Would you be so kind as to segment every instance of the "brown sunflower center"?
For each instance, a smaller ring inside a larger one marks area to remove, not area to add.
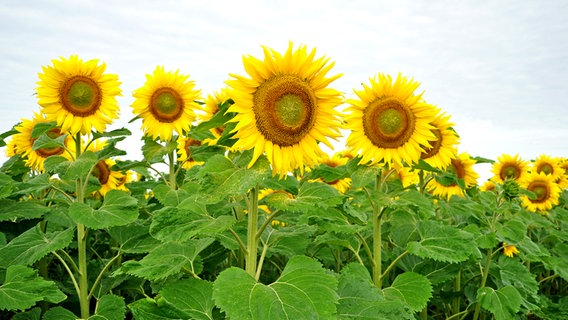
[[[153,94],[150,100],[150,111],[156,119],[160,122],[166,123],[170,123],[180,118],[183,113],[184,109],[184,102],[180,94],[175,90],[171,88],[167,87],[163,87],[156,90]]]
[[[549,197],[550,190],[548,186],[545,182],[539,181],[535,181],[531,183],[530,183],[526,190],[528,190],[532,192],[536,195],[536,199],[530,201],[534,203],[541,203],[546,201]]]
[[[298,77],[291,75],[277,75],[267,80],[259,86],[253,97],[253,111],[255,115],[257,129],[261,132],[264,137],[271,142],[280,146],[291,146],[300,142],[305,135],[311,130],[315,123],[316,102],[317,102],[314,92],[308,84]]]
[[[537,168],[537,173],[541,173],[542,172],[546,174],[547,175],[553,174],[554,170],[552,165],[549,163],[541,163]]]
[[[44,158],[46,158],[53,155],[59,155],[63,153],[64,149],[61,147],[54,147],[52,148],[42,148],[35,150],[36,154]],[[54,128],[47,132],[46,135],[52,139],[55,139],[62,135],[59,128]],[[35,138],[33,139],[32,140],[32,145],[37,139]]]
[[[516,180],[519,178],[520,174],[520,170],[517,166],[513,164],[508,164],[510,165],[504,165],[501,170],[500,173],[500,178],[503,180],[509,179]]]
[[[98,84],[91,78],[84,76],[74,76],[67,80],[61,88],[60,94],[61,104],[67,111],[75,116],[86,117],[95,113],[101,107],[102,95],[101,90]]]
[[[110,177],[111,172],[109,166],[103,161],[99,161],[95,166],[92,171],[92,174],[98,179],[101,184],[101,185],[105,185],[108,181]]]
[[[371,141],[374,145],[380,148],[397,148],[404,145],[410,138],[414,132],[415,124],[415,118],[411,110],[396,98],[389,97],[378,99],[370,103],[363,113],[363,127],[365,134]]]
[[[434,155],[438,154],[439,151],[442,145],[442,135],[440,130],[438,129],[436,129],[432,130],[432,131],[436,137],[436,140],[430,141],[428,141],[429,143],[432,147],[431,148],[425,147],[424,146],[424,151],[421,155],[422,160],[423,159],[427,159],[434,156]]]

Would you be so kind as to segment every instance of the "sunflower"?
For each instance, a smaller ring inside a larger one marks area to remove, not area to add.
[[[503,154],[498,157],[498,162],[493,163],[491,172],[494,174],[492,180],[498,183],[503,183],[507,179],[511,179],[516,181],[520,183],[522,181],[527,177],[528,173],[528,162],[520,158],[518,154],[512,156],[507,154]]]
[[[482,191],[489,191],[496,192],[496,185],[494,181],[488,180],[486,181],[485,181],[483,185],[478,188]]]
[[[188,169],[198,164],[202,164],[202,162],[197,162],[192,158],[191,153],[190,147],[195,146],[201,146],[202,142],[198,140],[187,137],[178,137],[177,143],[178,157],[178,162],[181,163],[183,168]]]
[[[559,203],[559,198],[562,190],[554,181],[553,176],[542,173],[532,172],[521,186],[535,194],[536,199],[531,199],[526,195],[521,196],[523,207],[533,212],[544,213]]]
[[[561,178],[564,174],[564,170],[560,165],[560,158],[554,158],[544,154],[542,154],[536,158],[534,163],[532,165],[531,171],[534,171],[538,173],[543,173],[547,175],[551,175],[555,182]]]
[[[399,74],[393,83],[391,76],[379,73],[376,77],[370,79],[370,86],[363,84],[364,90],[354,91],[359,98],[346,101],[351,105],[346,109],[351,112],[347,117],[347,127],[352,131],[347,140],[347,146],[363,156],[360,162],[373,164],[382,161],[388,164],[394,163],[400,166],[404,163],[410,164],[418,162],[422,153],[432,147],[429,141],[435,141],[437,138],[432,130],[436,128],[431,125],[435,118],[437,111],[435,107],[425,102],[422,98],[422,94],[414,95],[420,83]]]
[[[225,82],[232,88],[230,94],[235,103],[229,107],[228,112],[236,112],[235,116],[231,121],[236,123],[234,138],[238,139],[231,150],[247,150],[255,148],[249,167],[253,165],[261,154],[265,153],[272,166],[273,173],[282,176],[295,169],[299,169],[302,174],[305,166],[312,167],[323,153],[317,142],[321,142],[334,149],[327,138],[337,139],[340,135],[339,130],[340,123],[339,114],[334,108],[342,103],[341,93],[327,86],[342,75],[325,77],[335,63],[328,63],[329,57],[315,58],[315,49],[308,52],[306,46],[301,46],[295,51],[291,41],[287,50],[283,55],[272,49],[264,47],[264,61],[248,56],[243,58],[244,67],[251,78],[231,74],[232,79]]]
[[[421,153],[421,158],[431,166],[444,170],[450,163],[452,158],[454,158],[457,153],[456,147],[459,142],[459,138],[455,131],[451,128],[454,124],[449,121],[450,116],[443,113],[437,115],[431,124],[434,127],[433,132],[436,137],[436,139],[429,142],[432,147],[426,147],[424,152]]]
[[[6,148],[5,152],[7,157],[10,158],[16,155],[21,153],[18,148],[18,146],[15,141],[14,135],[11,139],[7,140],[6,144]],[[15,134],[18,135],[20,134]]]
[[[383,171],[383,175],[389,174],[387,179],[392,181],[393,180],[400,180],[404,189],[412,185],[418,185],[420,180],[419,176],[417,171],[409,167],[398,166],[393,164],[390,168],[395,171],[391,172],[388,170]]]
[[[512,257],[511,258],[516,254],[520,253],[520,252],[516,247],[515,245],[508,245],[507,243],[503,242],[503,254],[508,257]]]
[[[85,62],[76,55],[72,55],[69,59],[52,60],[53,66],[42,66],[43,72],[39,74],[40,81],[38,83],[37,92],[38,102],[48,121],[56,121],[62,132],[73,135],[79,132],[83,134],[89,133],[94,129],[99,132],[103,132],[108,124],[119,117],[119,107],[115,96],[121,96],[120,83],[116,74],[105,74],[106,64],[99,64],[98,60],[94,59]]]
[[[346,164],[350,159],[342,155],[344,154],[338,152],[331,157],[327,154],[324,153],[322,157],[320,158],[319,163],[333,168]],[[352,179],[347,177],[347,178],[338,179],[331,181],[325,181],[321,178],[316,179],[311,181],[319,181],[327,184],[335,188],[339,192],[343,194],[349,189],[352,181]]]
[[[198,120],[202,121],[202,122],[210,120],[215,114],[219,112],[219,105],[223,103],[229,99],[229,88],[223,88],[211,94],[209,94],[205,100],[204,114],[198,115]],[[225,127],[223,126],[211,129],[210,132],[214,135],[215,139],[205,139],[204,142],[205,143],[212,145],[216,144],[217,140],[221,137]]]
[[[473,165],[477,162],[464,152],[452,159],[450,164],[445,171],[452,171],[458,178],[463,180],[466,188],[469,188],[477,184],[477,180],[479,176],[473,169]],[[448,183],[444,181],[439,181],[439,179],[432,179],[427,185],[426,187],[429,192],[436,196],[443,197],[449,200],[453,194],[461,197],[465,197],[465,192],[457,183],[453,182]]]
[[[71,159],[71,155],[63,147],[41,148],[33,150],[33,144],[38,139],[31,136],[34,129],[38,124],[52,122],[47,120],[41,115],[34,112],[34,116],[31,120],[27,119],[22,119],[22,123],[15,127],[15,128],[19,133],[13,136],[13,143],[15,147],[14,152],[23,154],[26,159],[25,164],[32,169],[42,172],[44,171],[43,163],[46,158],[56,155],[66,157],[67,159]],[[62,129],[56,127],[45,133],[51,138],[55,139],[64,135],[61,130]],[[71,148],[74,146],[72,138],[67,134],[63,142],[66,148]]]
[[[116,188],[118,190],[128,192],[129,190],[126,184],[137,181],[140,181],[141,175],[138,173],[134,171],[130,170],[128,170],[123,176],[118,178],[118,182]]]
[[[146,82],[144,86],[133,92],[133,96],[136,100],[132,103],[133,113],[142,118],[142,129],[146,135],[151,136],[154,140],[159,139],[163,141],[171,141],[174,129],[179,136],[190,130],[192,123],[196,119],[196,115],[195,111],[201,109],[201,105],[194,101],[200,99],[200,90],[194,90],[195,85],[194,82],[189,80],[189,75],[180,74],[179,70],[174,72],[166,72],[163,66],[157,66],[152,75],[146,75]]]
[[[94,167],[91,174],[99,180],[101,187],[98,191],[102,197],[109,191],[115,189],[121,189],[120,187],[124,178],[124,173],[110,169],[117,163],[113,160],[109,158],[98,161]],[[95,152],[103,149],[106,143],[105,141],[100,141],[98,140],[94,143],[89,145],[88,150]]]

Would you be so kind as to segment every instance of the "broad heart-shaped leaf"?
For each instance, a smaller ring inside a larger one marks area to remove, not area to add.
[[[64,170],[63,175],[64,179],[68,180],[72,180],[76,179],[80,177],[86,177],[87,174],[91,169],[99,161],[97,156],[94,152],[90,151],[86,151],[79,156],[75,161],[69,162],[69,165],[67,166],[64,164],[66,170]]]
[[[41,308],[37,307],[35,307],[25,312],[15,314],[11,319],[12,320],[40,320],[41,318]]]
[[[162,243],[149,234],[149,226],[134,222],[124,226],[113,227],[108,230],[109,234],[120,244],[122,251],[129,253],[147,253]]]
[[[5,280],[0,287],[0,310],[24,310],[32,306],[37,302],[43,300],[54,303],[59,303],[65,299],[66,295],[61,292],[53,281],[47,281],[37,275],[35,270],[25,266],[18,265],[14,265],[7,268]]]
[[[126,261],[118,272],[133,275],[150,280],[157,280],[162,279],[179,272],[184,267],[195,274],[199,273],[201,265],[197,265],[199,253],[211,244],[215,240],[211,238],[204,238],[206,239],[190,240],[182,243],[174,242],[167,242],[158,247],[153,250],[140,261]]]
[[[15,221],[18,219],[32,219],[41,217],[45,213],[49,212],[49,208],[37,202],[31,201],[16,201],[8,199],[0,199],[0,221]]]
[[[13,186],[13,179],[8,175],[4,173],[0,172],[0,199],[6,198],[12,194]]]
[[[165,303],[174,308],[186,319],[207,320],[213,319],[213,309],[215,306],[212,295],[213,293],[213,283],[194,278],[177,280],[166,285],[159,292],[161,297]]]
[[[106,295],[101,297],[97,303],[96,309],[94,315],[88,318],[90,320],[115,320],[124,319],[125,317],[126,306],[125,305],[124,298],[116,295]]]
[[[197,235],[206,236],[213,236],[226,230],[232,226],[236,221],[234,217],[229,215],[223,215],[216,218],[211,216],[194,213],[190,211],[172,207],[166,207],[154,212],[154,217],[150,229],[150,234],[157,239],[164,241],[184,241]]]
[[[177,320],[186,319],[188,318],[183,318],[183,314],[171,304],[163,303],[161,298],[157,299],[158,301],[149,298],[145,298],[136,301],[128,305],[128,307],[136,320]]]
[[[406,272],[397,276],[390,287],[383,289],[385,297],[389,300],[401,300],[414,311],[422,310],[426,305],[428,301],[432,296],[432,287],[430,281],[424,276],[414,272]]]
[[[288,263],[277,281],[269,285],[260,284],[244,270],[234,267],[227,269],[220,273],[213,286],[213,296],[217,306],[232,320],[250,320],[283,319],[291,320],[302,319],[333,319],[336,311],[337,293],[336,295],[337,279],[322,268],[320,263],[310,258],[303,256],[294,256]]]
[[[504,285],[510,285],[515,287],[524,298],[531,296],[537,300],[539,286],[535,278],[536,276],[527,269],[523,263],[516,259],[512,259],[502,255],[499,259],[498,266],[501,279]]]
[[[51,232],[45,234],[41,232],[39,226],[35,226],[13,239],[5,246],[0,249],[0,267],[6,267],[12,265],[30,265],[45,256],[50,252],[67,247],[73,239],[74,233],[74,229],[70,228],[62,231]]]
[[[366,320],[382,319],[391,320],[415,319],[409,307],[399,300],[386,300],[383,295],[383,292],[374,285],[366,268],[360,264],[353,263],[348,265],[343,269],[339,278],[338,290],[339,298],[337,309],[337,318],[340,320],[349,320],[353,319]]]
[[[65,140],[67,137],[67,135],[62,135],[55,138],[56,139],[52,138],[47,134],[45,133],[41,135],[34,142],[32,148],[32,150],[44,149],[61,148],[65,148]]]
[[[428,258],[439,261],[454,263],[466,260],[471,255],[477,250],[471,233],[464,231],[448,225],[433,221],[417,221],[417,228],[421,241],[409,242],[406,249],[411,253],[423,258]]]
[[[102,229],[115,226],[126,225],[136,220],[138,216],[137,200],[125,192],[117,190],[111,190],[105,195],[103,205],[98,209],[94,209],[87,204],[74,202],[69,208],[69,215],[75,222],[84,224],[86,226],[93,229]]]
[[[42,320],[75,320],[79,318],[72,312],[60,306],[58,306],[48,310],[43,316]]]
[[[482,307],[492,313],[496,320],[505,320],[514,319],[516,314],[520,310],[521,302],[522,302],[520,294],[514,286],[506,286],[496,290],[489,287],[480,288],[477,293],[477,298]]]
[[[162,162],[165,155],[176,150],[177,146],[177,141],[172,141],[168,142],[164,145],[161,144],[155,141],[150,138],[146,137],[144,140],[144,144],[141,149],[144,157],[149,163],[155,163]]]
[[[199,189],[200,186],[197,183],[187,182],[177,190],[172,190],[170,187],[163,184],[158,185],[153,188],[154,195],[163,206],[170,206],[175,207],[191,195],[196,193]]]
[[[268,195],[265,200],[268,205],[273,208],[283,210],[299,212],[310,212],[316,207],[327,208],[335,206],[342,202],[343,196],[339,194],[337,190],[331,186],[327,184],[319,182],[305,182],[300,186],[297,196],[291,197],[284,193],[279,192]]]

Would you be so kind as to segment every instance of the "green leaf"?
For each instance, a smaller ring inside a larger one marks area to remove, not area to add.
[[[38,218],[42,216],[50,210],[49,208],[37,202],[33,201],[16,201],[8,199],[0,199],[0,221],[14,221],[14,222],[18,219],[33,219]]]
[[[424,276],[414,272],[406,272],[397,276],[390,287],[383,289],[385,297],[389,300],[398,300],[402,301],[414,311],[420,311],[425,307],[428,301],[432,296],[432,287],[430,281]]]
[[[455,227],[446,225],[433,221],[417,221],[417,229],[421,239],[420,241],[413,242],[409,242],[406,249],[411,253],[423,258],[428,258],[439,261],[454,263],[466,260],[470,255],[474,254],[477,249],[473,240],[473,234],[460,230]]]
[[[65,141],[68,135],[64,135],[58,136],[55,139],[50,137],[48,134],[44,133],[38,137],[34,142],[32,146],[32,150],[44,149],[61,148],[65,148]]]
[[[128,261],[124,263],[118,273],[125,273],[150,280],[156,280],[163,279],[171,275],[178,273],[184,267],[195,274],[199,273],[198,254],[211,244],[215,240],[210,238],[205,239],[191,240],[182,243],[172,242],[165,243],[153,250],[140,261]]]
[[[107,132],[106,131],[101,133],[99,132],[93,132],[93,139],[97,139],[101,137],[105,137],[110,138],[115,137],[128,136],[132,135],[131,131],[125,127],[117,129]]]
[[[128,305],[128,306],[136,320],[178,320],[182,319],[182,316],[178,310],[170,304],[163,304],[159,298],[160,303],[154,300],[149,298],[144,298],[136,301]]]
[[[527,232],[527,227],[521,222],[517,220],[508,220],[502,224],[497,224],[497,235],[500,240],[508,242],[508,243],[513,244],[523,240]]]
[[[383,295],[383,292],[374,285],[366,268],[360,264],[353,263],[346,266],[341,272],[339,279],[338,289],[339,299],[337,309],[337,319],[342,320],[352,319],[367,320],[380,319],[391,320],[414,319],[413,314],[403,302],[398,300],[386,300]]]
[[[30,265],[45,256],[50,252],[65,248],[70,244],[74,236],[74,229],[70,228],[63,231],[51,232],[43,234],[38,226],[35,226],[13,239],[5,246],[0,249],[0,266],[5,267],[12,265]]]
[[[324,270],[319,262],[304,256],[296,256],[289,260],[281,275],[274,283],[267,285],[259,283],[242,269],[234,267],[227,269],[220,273],[213,286],[213,296],[217,306],[232,320],[244,320],[255,319],[259,320],[272,319],[333,319],[336,311],[337,296],[335,291],[337,284],[336,278]]]
[[[213,319],[213,309],[215,306],[212,295],[213,293],[213,283],[195,278],[188,278],[169,283],[160,290],[160,295],[165,302],[177,310],[183,315],[183,318],[199,320],[209,320]]]
[[[12,194],[13,188],[13,182],[14,182],[10,176],[4,173],[0,173],[0,199],[2,199],[8,197]]]
[[[41,308],[37,307],[31,309],[26,312],[20,313],[15,314],[11,319],[12,320],[40,320],[41,318]]]
[[[489,287],[480,288],[477,293],[477,298],[482,307],[494,314],[496,320],[505,320],[514,319],[517,312],[519,312],[521,304],[521,296],[515,287],[510,286],[506,286],[496,290]]]
[[[525,298],[532,297],[534,301],[538,301],[538,293],[539,287],[534,274],[531,273],[519,260],[501,256],[498,263],[501,280],[504,285],[514,286],[519,292],[523,298],[523,305],[529,306]]]
[[[53,281],[47,281],[37,275],[35,270],[25,266],[18,265],[14,265],[7,268],[5,280],[0,287],[0,310],[24,310],[33,306],[37,302],[43,300],[54,303],[58,303],[66,299],[66,295],[61,292]]]
[[[125,318],[126,307],[125,305],[124,298],[119,296],[113,295],[105,295],[98,300],[95,312],[96,313],[87,319],[94,320],[116,320]]]
[[[57,127],[57,123],[55,121],[51,121],[49,122],[40,122],[36,123],[32,129],[31,134],[31,138],[38,138],[42,135],[47,133],[51,130]]]
[[[317,227],[306,225],[298,225],[300,226],[286,227],[278,229],[272,229],[269,238],[269,247],[267,255],[269,257],[273,254],[277,253],[287,257],[291,257],[297,255],[301,255],[305,253],[307,248],[312,242],[312,235],[317,231]]]
[[[170,206],[175,207],[191,195],[197,192],[200,186],[194,183],[189,182],[184,184],[181,188],[173,191],[170,187],[163,184],[158,185],[153,189],[154,195],[163,206]]]
[[[343,196],[333,187],[324,183],[318,182],[304,182],[300,187],[298,194],[293,197],[281,192],[273,193],[265,197],[265,201],[271,208],[299,212],[311,212],[315,207],[328,208],[338,205],[342,202]]]
[[[32,193],[43,191],[49,188],[52,184],[50,180],[52,176],[46,173],[44,173],[39,175],[35,176],[24,182],[20,183],[16,186],[17,190],[12,195],[28,195]]]
[[[74,180],[81,177],[86,177],[86,175],[97,163],[99,161],[97,156],[94,152],[90,151],[86,151],[79,156],[75,161],[70,162],[69,166],[64,174],[64,179],[69,180]]]
[[[371,167],[363,165],[358,166],[356,171],[352,173],[352,188],[355,189],[362,188],[366,186],[375,182],[377,176],[381,175],[381,168],[374,166]],[[351,161],[357,161],[356,159]]]
[[[115,226],[126,225],[136,220],[138,216],[137,200],[125,192],[117,190],[111,190],[105,195],[103,205],[98,209],[94,209],[87,204],[74,202],[69,208],[69,215],[75,222],[83,224],[92,229],[102,229]]]
[[[44,315],[42,319],[43,320],[75,320],[79,318],[72,312],[60,306],[58,306],[48,310]]]
[[[236,221],[233,216],[223,215],[216,218],[208,215],[203,215],[171,207],[166,207],[154,212],[154,217],[150,228],[150,232],[153,237],[162,241],[184,241],[197,235],[206,236],[213,236],[226,230],[232,226]]]
[[[121,251],[129,253],[147,253],[162,243],[149,234],[149,226],[140,224],[135,222],[127,225],[110,228],[108,232],[121,246]]]
[[[165,155],[171,152],[175,152],[177,147],[177,141],[172,141],[168,142],[164,145],[161,144],[155,141],[150,138],[146,137],[144,140],[144,144],[141,149],[144,157],[149,163],[155,163],[162,162]]]

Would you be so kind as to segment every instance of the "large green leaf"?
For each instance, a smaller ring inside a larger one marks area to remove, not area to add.
[[[286,319],[290,320],[303,319],[335,319],[337,296],[336,292],[337,280],[322,268],[320,263],[310,258],[303,256],[297,256],[290,259],[277,281],[269,285],[260,284],[244,270],[234,267],[227,269],[220,273],[213,286],[213,296],[217,306],[232,320],[245,320]]]
[[[475,253],[477,249],[471,233],[464,231],[452,226],[446,225],[433,221],[417,221],[417,228],[421,241],[408,242],[407,246],[407,250],[411,253],[423,258],[428,258],[439,261],[454,263],[466,260],[471,255]]]
[[[176,190],[172,190],[170,187],[163,184],[158,185],[153,188],[154,195],[163,206],[170,206],[174,207],[181,203],[185,199],[191,195],[197,192],[200,186],[194,183],[188,182]]]
[[[89,320],[117,320],[125,318],[126,307],[125,305],[124,298],[116,295],[105,295],[98,300],[97,305],[95,310],[95,314],[90,317],[89,316]]]
[[[510,286],[506,286],[496,290],[489,287],[480,288],[477,293],[477,298],[482,307],[494,314],[496,320],[505,320],[514,319],[516,314],[520,310],[521,302],[522,302],[520,294],[515,287]]]
[[[193,278],[189,278],[172,282],[163,287],[160,291],[160,295],[164,302],[179,311],[183,318],[199,320],[209,320],[213,319],[213,310],[215,306],[212,295],[213,293],[213,284],[210,282]]]
[[[430,281],[424,276],[414,272],[406,272],[397,276],[390,287],[383,289],[385,297],[389,300],[398,300],[402,301],[414,311],[420,311],[425,307],[428,301],[432,296],[432,287]]]
[[[343,269],[339,278],[338,290],[339,298],[337,309],[337,318],[341,320],[353,319],[364,320],[382,319],[387,320],[391,320],[414,319],[413,315],[409,308],[400,300],[385,300],[383,292],[374,285],[366,268],[360,264],[353,263],[348,265]]]
[[[62,231],[43,233],[37,225],[16,237],[5,246],[0,249],[0,266],[5,267],[12,265],[30,265],[45,256],[50,252],[65,248],[70,244],[73,239],[74,233],[74,229],[70,228]]]
[[[18,265],[14,265],[7,268],[5,280],[0,287],[0,310],[24,310],[33,306],[37,302],[43,300],[54,303],[58,303],[66,299],[66,295],[61,292],[53,281],[47,281],[37,275],[35,270],[25,266]]]
[[[276,209],[301,212],[310,212],[316,207],[326,208],[333,207],[340,204],[342,202],[343,196],[339,194],[337,190],[331,186],[327,184],[319,182],[304,182],[300,187],[297,196],[291,197],[287,193],[276,192],[266,196],[264,201],[271,207]]]
[[[50,210],[49,208],[37,202],[33,201],[18,201],[7,199],[0,199],[0,221],[15,221],[18,219],[31,219],[38,218],[42,216]]]
[[[197,235],[206,236],[213,236],[226,230],[232,226],[236,221],[233,216],[223,215],[216,218],[206,215],[199,214],[171,207],[167,207],[154,212],[154,218],[150,227],[150,232],[153,237],[162,241],[184,241]]]
[[[211,244],[215,240],[210,238],[205,239],[191,240],[182,243],[172,242],[165,243],[153,250],[140,261],[131,260],[124,263],[118,273],[124,273],[136,276],[150,280],[159,280],[180,272],[183,267],[195,274],[199,274],[201,266],[198,257],[199,253]]]
[[[126,225],[136,220],[138,216],[137,200],[125,192],[117,190],[110,190],[105,196],[103,205],[98,209],[94,209],[87,204],[74,202],[69,209],[69,215],[75,222],[83,224],[92,229],[102,229],[115,226]]]
[[[4,173],[0,172],[0,199],[2,199],[12,195],[13,187],[13,182],[14,182],[10,176]]]
[[[129,308],[133,315],[135,320],[179,320],[184,319],[182,313],[171,304],[166,304],[162,303],[162,299],[157,299],[158,301],[149,298],[145,298],[136,301],[128,305]]]
[[[79,318],[72,312],[60,306],[58,306],[48,310],[43,316],[42,320],[75,320]]]
[[[128,253],[147,253],[162,243],[149,234],[149,226],[140,224],[135,222],[127,225],[110,228],[108,232],[121,246],[121,250]]]

